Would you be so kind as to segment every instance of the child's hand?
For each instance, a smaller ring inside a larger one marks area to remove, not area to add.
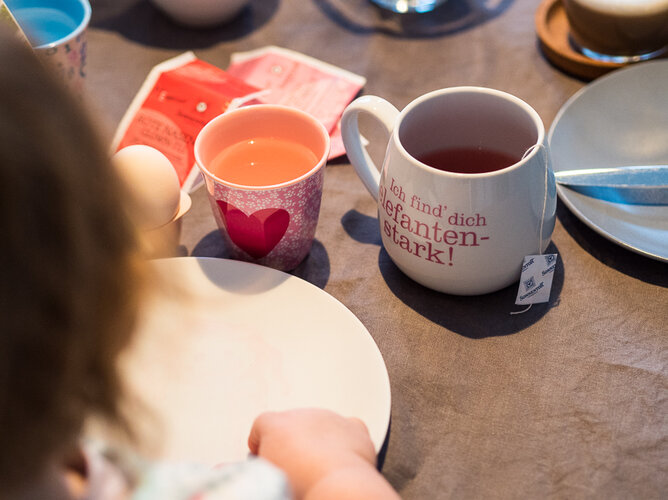
[[[343,417],[331,411],[316,409],[303,409],[276,413],[264,413],[255,420],[248,441],[250,451],[274,463],[286,473],[297,498],[336,498],[340,499],[363,498],[398,498],[389,485],[375,469],[376,454],[365,424],[359,419]]]

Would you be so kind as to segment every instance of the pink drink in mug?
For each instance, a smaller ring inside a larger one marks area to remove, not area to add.
[[[202,129],[195,142],[195,159],[204,176],[214,216],[231,256],[236,259],[253,262],[286,271],[293,269],[309,254],[318,220],[326,160],[329,153],[329,135],[323,125],[309,114],[290,107],[275,105],[255,105],[227,112],[215,118]]]

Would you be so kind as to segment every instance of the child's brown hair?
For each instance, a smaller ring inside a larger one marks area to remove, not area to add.
[[[128,343],[135,319],[140,270],[136,249],[134,230],[125,213],[122,188],[110,166],[109,158],[77,100],[41,66],[30,49],[0,28],[0,227],[0,482],[0,491],[5,492],[39,474],[53,457],[75,442],[86,416],[96,413],[115,420],[119,417],[117,404],[120,388],[115,366],[117,354]]]

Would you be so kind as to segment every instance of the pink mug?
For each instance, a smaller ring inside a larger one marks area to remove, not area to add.
[[[196,162],[204,177],[208,195],[217,224],[232,258],[252,262],[285,271],[293,270],[308,254],[312,245],[319,215],[325,166],[330,146],[329,134],[323,125],[311,115],[293,108],[277,105],[253,105],[227,112],[211,120],[198,134],[194,147]],[[279,173],[286,169],[282,179],[273,175],[254,177],[252,171],[256,156],[279,160],[275,167]],[[296,148],[308,156],[299,169],[291,168],[292,156],[283,153],[284,149],[268,149],[263,151],[259,144]],[[234,156],[239,147],[247,148],[245,157]],[[218,169],[223,155],[225,170]],[[234,167],[237,177],[230,175],[230,168]]]

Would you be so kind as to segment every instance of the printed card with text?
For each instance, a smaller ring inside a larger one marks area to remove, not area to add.
[[[249,98],[261,89],[240,80],[218,68],[196,58],[192,52],[188,52],[158,65],[152,70],[121,121],[113,141],[113,151],[135,144],[144,144],[158,149],[169,158],[177,172],[182,187],[187,191],[194,190],[200,178],[198,169],[194,168],[195,163],[193,147],[195,139],[204,125],[227,109],[236,98]]]
[[[354,99],[366,82],[365,78],[314,58],[289,50],[272,46],[231,56],[231,65],[225,70],[230,74],[258,88],[265,89],[254,102],[281,104],[298,108],[311,114],[320,120],[330,133],[331,141],[330,159],[345,154],[338,124],[345,107]]]

